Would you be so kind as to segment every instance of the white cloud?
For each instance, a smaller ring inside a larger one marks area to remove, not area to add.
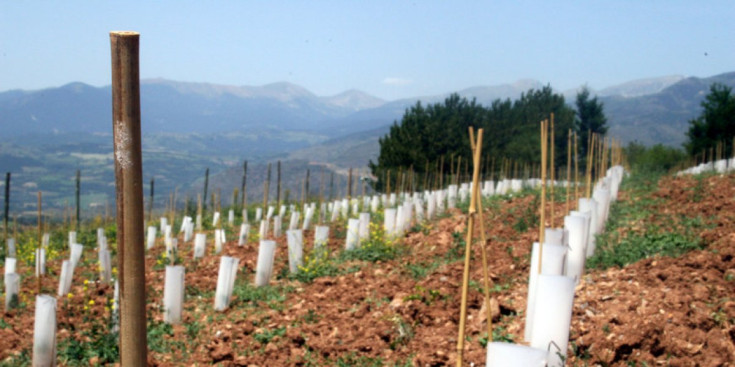
[[[412,80],[396,77],[386,77],[380,82],[383,84],[394,86],[403,86],[408,85],[413,83],[413,81]]]

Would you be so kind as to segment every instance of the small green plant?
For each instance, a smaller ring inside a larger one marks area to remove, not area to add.
[[[358,260],[374,262],[390,260],[396,258],[401,252],[402,248],[397,244],[395,240],[389,239],[382,227],[374,222],[370,222],[369,235],[368,239],[362,241],[358,247],[349,251],[344,251],[341,255],[341,260]]]
[[[339,270],[330,254],[328,248],[324,246],[312,250],[311,252],[304,257],[303,265],[299,266],[297,273],[293,274],[292,278],[305,283],[311,283],[314,279],[325,276],[333,276],[338,274]]]
[[[286,326],[273,329],[264,329],[260,332],[254,334],[254,339],[260,343],[264,345],[270,343],[276,336],[281,337],[285,335],[286,331]]]

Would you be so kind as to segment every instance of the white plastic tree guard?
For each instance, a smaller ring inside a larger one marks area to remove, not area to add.
[[[492,342],[487,345],[486,366],[489,367],[545,367],[547,362],[548,351],[527,346],[500,342]]]
[[[200,258],[204,257],[206,248],[206,234],[202,233],[198,233],[195,235],[194,248],[193,257],[196,258]]]
[[[214,305],[214,309],[218,311],[223,311],[229,307],[230,299],[232,295],[238,269],[239,259],[237,258],[227,256],[223,256],[221,259],[216,290]]]
[[[57,301],[54,297],[47,295],[37,295],[36,302],[34,320],[33,348],[32,363],[33,367],[51,367],[56,365],[56,331],[57,327],[56,310]]]
[[[532,347],[549,350],[549,366],[563,366],[566,359],[574,296],[575,280],[569,277],[560,275],[547,275],[541,274],[538,279],[536,300],[545,306],[535,307],[533,317],[534,321],[530,343]]]
[[[268,285],[270,279],[272,274],[274,258],[275,254],[276,242],[271,240],[261,240],[259,246],[259,250],[256,267],[255,283],[256,287],[260,287]]]
[[[146,248],[149,250],[153,248],[155,244],[156,235],[157,229],[155,226],[148,226],[147,229],[146,244]]]
[[[345,249],[349,251],[349,250],[353,250],[357,248],[359,244],[359,227],[360,223],[359,219],[349,219],[348,222],[347,232],[346,236]]]
[[[329,226],[316,226],[314,234],[315,235],[314,242],[314,248],[316,249],[326,247],[328,241],[329,231]]]
[[[165,267],[164,293],[163,298],[164,308],[163,313],[164,322],[171,324],[175,324],[181,321],[185,291],[185,268],[180,265],[173,266],[169,265]]]
[[[289,258],[289,269],[292,274],[298,272],[298,268],[303,265],[303,230],[287,230],[287,239]]]

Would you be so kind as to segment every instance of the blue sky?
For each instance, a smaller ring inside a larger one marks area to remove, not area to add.
[[[712,1],[366,1],[94,1],[24,1],[0,0],[0,91],[12,89],[39,89],[79,81],[98,86],[110,84],[109,30],[133,30],[141,32],[141,77],[237,85],[260,85],[281,81],[296,83],[320,95],[333,95],[353,87],[386,99],[446,93],[477,85],[494,85],[529,78],[550,84],[559,91],[586,84],[597,89],[635,79],[676,74],[704,77],[735,70],[735,0]]]

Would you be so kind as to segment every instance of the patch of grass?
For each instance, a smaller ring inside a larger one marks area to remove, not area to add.
[[[91,358],[97,357],[100,364],[114,363],[119,360],[118,337],[118,333],[111,333],[97,324],[92,324],[92,328],[82,331],[82,337],[88,341],[81,341],[71,337],[60,341],[58,345],[58,357],[65,365],[74,366],[84,366],[88,365]]]
[[[18,354],[8,358],[0,362],[0,367],[21,367],[30,366],[32,361],[31,358],[31,352],[27,349],[22,349]]]
[[[286,326],[273,329],[264,329],[259,333],[254,333],[254,339],[260,343],[264,345],[270,343],[276,336],[281,337],[285,335],[286,331]]]
[[[362,241],[358,247],[352,250],[342,252],[339,258],[343,261],[358,260],[373,262],[391,260],[403,254],[405,249],[397,242],[387,237],[383,227],[371,221],[369,231],[369,235],[368,239]]]
[[[286,299],[286,295],[294,290],[294,288],[290,286],[276,286],[256,287],[252,284],[244,280],[239,280],[232,291],[237,301],[242,302],[244,307],[251,307],[255,308],[264,304],[273,309],[281,308]]]
[[[587,261],[587,268],[593,268],[605,269],[613,266],[622,267],[642,259],[658,255],[677,257],[691,250],[700,249],[703,247],[701,241],[684,235],[679,233],[672,232],[656,233],[648,232],[643,234],[635,234],[622,239],[617,243],[610,243],[603,241],[599,241],[603,238],[598,236],[598,244],[602,244],[597,249],[595,255]]]
[[[305,283],[311,283],[314,279],[325,276],[334,276],[339,274],[339,268],[335,265],[334,260],[330,255],[328,249],[325,247],[313,250],[308,255],[304,256],[303,265],[299,266],[298,270],[295,274],[291,274],[290,277]]]

